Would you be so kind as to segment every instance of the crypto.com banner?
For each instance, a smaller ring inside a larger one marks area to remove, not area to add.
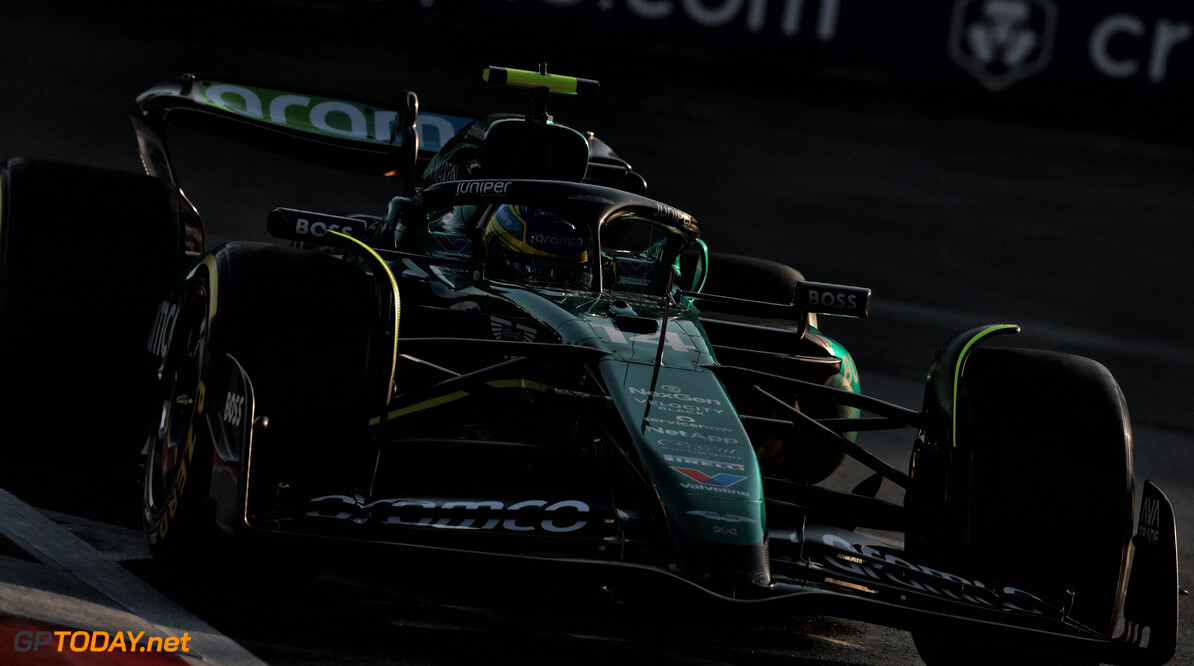
[[[842,71],[859,70],[916,86],[944,86],[974,94],[1017,98],[1050,97],[1054,101],[1116,103],[1156,110],[1187,109],[1194,96],[1194,3],[1144,0],[798,0],[422,0],[423,8],[434,13],[484,15],[496,25],[536,25],[544,39],[563,36],[577,42],[611,40],[633,50],[636,39],[699,47],[705,50]]]

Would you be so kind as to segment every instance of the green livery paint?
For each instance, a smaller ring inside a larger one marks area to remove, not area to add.
[[[696,306],[689,300],[674,302],[666,294],[669,285],[646,279],[634,281],[617,272],[622,264],[631,263],[630,272],[649,261],[661,275],[673,270],[680,251],[695,241],[700,229],[691,216],[637,195],[605,188],[560,182],[478,180],[439,182],[420,191],[418,201],[398,201],[391,217],[419,220],[407,230],[413,234],[444,210],[487,204],[491,200],[557,205],[573,221],[587,225],[594,237],[604,239],[605,226],[631,221],[652,233],[615,235],[603,246],[602,290],[564,289],[487,279],[482,269],[442,271],[433,278],[430,271],[394,267],[395,272],[426,281],[432,292],[449,283],[453,302],[474,301],[479,312],[516,312],[538,323],[528,329],[563,345],[608,351],[590,366],[614,406],[622,427],[610,433],[654,489],[671,526],[687,538],[726,545],[756,548],[764,545],[766,530],[762,475],[755,449],[725,386],[712,369],[718,363]],[[828,382],[831,387],[858,394],[858,374],[852,358],[842,345],[813,331],[832,355],[843,360],[839,370]],[[551,386],[556,380],[547,368],[533,378]],[[842,406],[838,416],[857,417],[859,409]]]
[[[693,538],[733,545],[757,545],[763,542],[765,523],[761,474],[749,438],[721,382],[703,366],[715,362],[694,313],[681,309],[671,312],[664,332],[636,333],[620,329],[610,311],[611,302],[627,295],[610,295],[551,298],[541,292],[496,287],[496,291],[564,337],[564,343],[604,348],[613,352],[599,361],[599,372],[631,438],[631,442],[674,525]],[[659,301],[631,301],[638,315],[654,319],[663,319]],[[662,366],[655,366],[662,336]]]
[[[751,441],[723,384],[707,367],[717,362],[693,306],[673,306],[665,313],[662,299],[642,297],[626,292],[567,292],[481,282],[472,286],[514,305],[560,336],[560,343],[604,349],[611,352],[598,362],[598,370],[629,436],[629,443],[654,487],[674,527],[699,540],[741,546],[762,545],[766,528],[761,471]],[[841,371],[830,380],[831,386],[855,393],[860,392],[858,371],[848,351],[834,340],[823,336],[833,355],[842,359]],[[658,322],[644,332],[621,326],[617,314],[628,312],[644,321]],[[858,408],[839,406],[839,417],[858,417]]]
[[[841,370],[830,381],[830,386],[854,393],[861,393],[859,372],[852,357],[845,347],[833,339],[826,336],[821,336],[828,342],[832,356],[842,359]],[[836,406],[839,418],[857,418],[862,414],[860,409],[840,404]],[[841,434],[851,441],[856,441],[857,432],[845,432]]]
[[[761,543],[765,527],[761,475],[750,441],[720,382],[708,371],[668,367],[657,368],[647,363],[623,361],[608,357],[601,361],[600,370],[611,388],[611,395],[668,513],[676,525],[695,538],[747,546]]]

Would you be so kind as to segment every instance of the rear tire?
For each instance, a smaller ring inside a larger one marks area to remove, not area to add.
[[[147,443],[143,489],[145,530],[151,555],[173,572],[189,572],[212,560],[215,549],[226,540],[216,529],[206,510],[213,459],[212,443],[204,419],[208,410],[208,385],[203,371],[206,358],[209,303],[207,282],[202,272],[187,287],[178,301],[179,313],[169,334],[167,352],[159,384],[160,416]]]
[[[152,389],[152,378],[145,363],[146,341],[159,299],[165,295],[183,259],[177,197],[162,181],[144,175],[53,162],[10,160],[0,174],[0,396],[0,436],[6,456],[37,462],[52,454],[56,464],[94,470],[96,464],[131,463],[143,438],[144,415]],[[32,445],[49,439],[55,441],[53,453]]]
[[[1132,533],[1134,490],[1131,429],[1123,394],[1106,368],[1089,359],[1046,351],[1014,349],[979,349],[967,359],[960,386],[957,442],[954,452],[933,451],[918,445],[912,474],[933,496],[909,494],[908,503],[932,530],[909,536],[909,551],[916,560],[990,584],[1012,585],[1062,607],[1072,598],[1070,617],[1109,636],[1114,631],[1123,597],[1127,552]],[[1003,646],[975,645],[964,635],[919,630],[912,634],[926,664],[977,663],[1011,663],[1026,656]],[[943,455],[952,454],[952,463],[942,464]]]
[[[791,303],[794,292],[794,283],[805,279],[799,270],[784,264],[761,258],[717,252],[711,252],[704,291],[712,294],[777,303]]]

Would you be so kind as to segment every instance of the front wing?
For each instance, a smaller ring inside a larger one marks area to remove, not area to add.
[[[401,507],[369,505],[350,494],[320,498],[307,507],[310,520],[253,517],[246,502],[252,468],[246,464],[235,527],[247,539],[297,540],[313,552],[328,552],[330,559],[354,567],[373,559],[387,569],[428,566],[524,575],[538,584],[555,576],[586,579],[610,589],[653,590],[651,597],[679,607],[709,606],[711,615],[753,613],[770,619],[790,614],[829,615],[910,630],[927,629],[964,636],[972,643],[1015,644],[1030,653],[1060,654],[1114,664],[1165,664],[1176,649],[1178,591],[1176,526],[1171,502],[1155,485],[1146,482],[1132,554],[1121,634],[1111,638],[1069,619],[1064,601],[1046,600],[1012,587],[996,587],[911,562],[900,548],[847,528],[805,523],[791,505],[769,507],[768,548],[771,585],[731,591],[681,575],[671,566],[627,545],[627,536],[641,532],[634,524],[638,518],[597,497],[532,501],[522,505],[473,503],[468,514],[440,504],[412,501]],[[247,417],[234,434],[213,410],[221,432],[237,441],[252,442],[252,385],[242,370],[235,375],[229,395],[247,396]],[[817,500],[829,506],[856,502],[856,496],[826,490]],[[521,446],[510,442],[471,442],[478,447]],[[465,536],[488,531],[488,542]],[[894,515],[899,509],[892,504],[885,510]]]

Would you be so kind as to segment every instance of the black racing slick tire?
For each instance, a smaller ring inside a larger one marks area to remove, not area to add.
[[[790,304],[793,300],[795,283],[806,279],[799,270],[788,265],[762,258],[716,252],[710,252],[702,293],[771,303]],[[808,327],[818,327],[818,316],[814,313],[807,313]],[[705,307],[715,309],[715,304],[705,303]]]
[[[933,497],[911,493],[905,502],[922,514],[926,525],[909,539],[909,551],[916,559],[991,585],[1009,585],[1068,611],[1068,617],[1109,636],[1114,632],[1123,598],[1128,551],[1133,525],[1134,479],[1131,427],[1123,394],[1107,368],[1090,359],[1047,351],[1019,349],[978,349],[966,361],[959,389],[957,438],[952,463],[942,465],[933,452],[919,449],[914,455],[913,476],[918,485],[936,493]],[[1034,659],[1005,645],[974,644],[964,631],[925,628],[912,633],[926,664],[1003,664]]]
[[[217,249],[196,266],[184,289],[170,299],[173,331],[159,336],[166,346],[159,387],[160,420],[155,422],[148,446],[143,516],[151,553],[166,568],[182,575],[247,575],[257,579],[286,577],[308,572],[296,554],[283,555],[245,523],[256,514],[281,515],[288,497],[331,487],[343,492],[365,465],[355,466],[350,445],[366,427],[365,392],[370,336],[376,312],[372,280],[356,266],[322,253],[256,243],[233,243]],[[234,372],[247,375],[252,388],[233,398]],[[244,422],[251,430],[251,440],[230,435]]]
[[[761,258],[717,252],[711,252],[703,291],[712,294],[776,303],[791,303],[794,292],[793,287],[796,282],[805,279],[799,270],[781,263]]]
[[[136,455],[153,379],[144,363],[144,350],[157,303],[168,290],[183,258],[177,196],[161,181],[144,175],[61,163],[18,159],[7,162],[0,174],[0,396],[0,426],[5,455],[44,457],[48,451],[23,445],[31,437],[55,440],[56,465],[73,461],[87,466],[116,454]]]

